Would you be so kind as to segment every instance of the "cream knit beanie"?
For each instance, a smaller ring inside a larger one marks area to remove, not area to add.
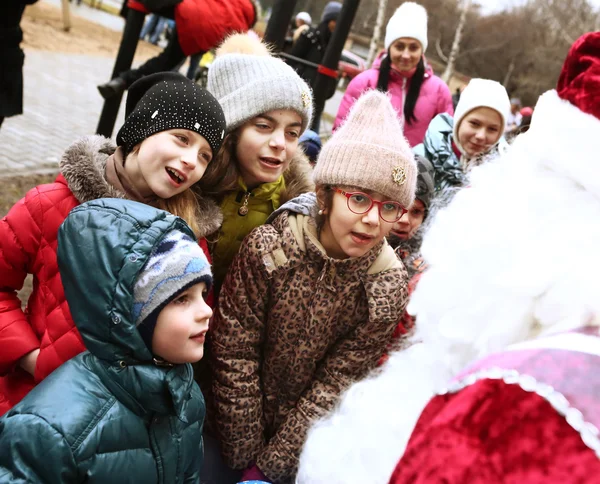
[[[255,34],[233,34],[226,39],[217,51],[216,58],[209,70],[207,90],[215,96],[221,105],[225,114],[228,133],[258,115],[277,109],[289,109],[297,112],[302,117],[302,132],[310,124],[313,112],[313,100],[310,88],[294,69],[281,60],[272,56],[268,48]]]
[[[394,13],[387,24],[385,38],[385,49],[388,50],[391,44],[397,39],[404,37],[417,39],[421,44],[424,54],[428,46],[427,30],[427,23],[428,21],[427,12],[423,6],[413,2],[405,2]]]
[[[355,186],[365,190],[371,190],[400,203],[405,207],[409,207],[414,201],[417,177],[417,168],[413,153],[403,133],[401,124],[387,94],[374,90],[365,92],[354,104],[344,122],[322,149],[313,173],[314,184]]]
[[[510,111],[510,101],[506,90],[503,85],[493,80],[474,78],[469,83],[462,92],[454,114],[453,140],[461,153],[466,154],[459,142],[458,133],[458,129],[464,117],[473,110],[480,107],[486,107],[495,110],[500,115],[502,124],[500,129],[500,133],[504,133],[507,118]]]

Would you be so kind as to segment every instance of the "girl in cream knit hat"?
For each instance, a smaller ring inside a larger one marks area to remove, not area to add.
[[[310,123],[313,110],[311,90],[295,71],[281,60],[272,56],[268,47],[254,34],[233,34],[222,44],[210,69],[207,88],[219,101],[225,113],[228,134],[217,160],[224,168],[204,181],[202,188],[217,197],[224,215],[224,220],[216,244],[213,248],[215,284],[218,289],[232,260],[245,236],[254,228],[264,223],[269,215],[284,202],[304,192],[312,191],[313,186],[310,180],[310,165],[298,146],[299,137]]]
[[[414,148],[415,153],[425,157],[433,164],[435,172],[435,188],[436,192],[452,188],[459,188],[467,184],[467,176],[471,169],[504,150],[507,144],[502,137],[510,107],[510,102],[505,88],[498,82],[486,79],[472,79],[463,91],[453,117],[447,114],[440,114],[433,119],[429,126],[423,143]]]
[[[232,264],[220,294],[219,307],[211,327],[211,361],[216,424],[223,456],[229,466],[243,471],[242,479],[260,479],[268,482],[289,483],[293,481],[306,432],[312,422],[332,408],[345,388],[368,373],[382,355],[407,303],[407,272],[384,238],[414,199],[417,176],[415,161],[389,98],[381,92],[371,90],[358,100],[344,124],[322,149],[313,176],[317,192],[296,198],[273,213],[267,224],[257,228],[246,238]]]

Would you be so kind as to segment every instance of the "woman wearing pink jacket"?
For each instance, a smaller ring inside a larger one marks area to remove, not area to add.
[[[432,69],[425,63],[424,54],[427,47],[427,12],[422,6],[412,2],[406,2],[399,7],[389,21],[386,28],[385,45],[388,54],[376,60],[372,68],[360,74],[350,82],[340,105],[333,129],[337,129],[346,116],[350,108],[365,90],[376,89],[389,92],[394,106],[403,123],[405,135],[412,147],[422,142],[430,122],[435,116],[441,113],[453,114],[452,96],[448,87],[439,77],[434,75]]]

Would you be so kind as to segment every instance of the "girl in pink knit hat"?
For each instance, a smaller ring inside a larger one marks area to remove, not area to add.
[[[334,406],[341,392],[376,366],[407,304],[407,272],[384,238],[414,200],[417,177],[416,163],[389,98],[381,92],[371,90],[358,100],[345,123],[322,149],[313,176],[317,192],[296,198],[273,213],[267,223],[251,232],[235,258],[222,288],[218,308],[211,329],[213,381],[216,427],[225,461],[233,468],[244,470],[243,478],[258,478],[270,482],[287,483],[293,481],[306,432],[311,423]]]

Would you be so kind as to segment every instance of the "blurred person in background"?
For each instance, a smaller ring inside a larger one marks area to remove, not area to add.
[[[196,56],[191,59],[191,68],[188,72],[188,77],[193,79],[197,66],[202,54],[215,47],[229,34],[233,32],[244,32],[252,28],[258,19],[260,9],[256,0],[229,0],[225,2],[218,0],[164,0],[165,8],[160,10],[160,14],[175,19],[176,26],[167,46],[158,56],[150,59],[137,68],[124,71],[108,82],[97,86],[101,95],[106,99],[122,94],[134,82],[144,76],[158,72],[172,70],[188,56]]]
[[[23,34],[20,24],[22,16],[26,6],[34,3],[38,0],[11,0],[0,3],[0,127],[6,117],[18,115],[23,113],[23,75],[24,53],[20,46],[23,39]]]
[[[296,15],[295,20],[295,26],[296,28],[293,34],[293,42],[295,43],[303,32],[310,28],[312,23],[312,19],[310,15],[306,12],[301,12]]]

